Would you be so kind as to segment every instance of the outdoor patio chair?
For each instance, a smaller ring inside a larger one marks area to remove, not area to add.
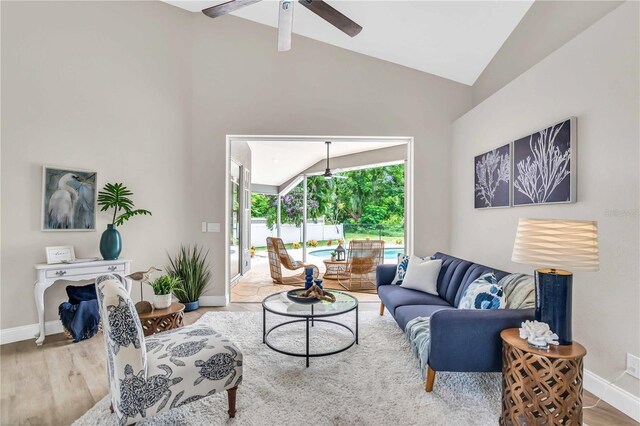
[[[312,264],[306,264],[300,261],[294,260],[288,253],[282,239],[273,237],[267,237],[267,243],[268,255],[270,268],[270,272],[273,282],[277,284],[294,285],[303,285],[305,282],[305,269],[311,266],[314,270],[313,278],[318,278],[319,270],[317,266]],[[293,271],[302,269],[302,273],[291,276],[283,276],[281,265],[287,269]]]
[[[350,291],[363,291],[363,290],[375,292],[376,288],[375,276],[377,266],[384,263],[384,246],[385,242],[382,240],[351,240],[349,244],[348,254],[345,272],[347,279],[339,277],[338,281],[341,286]]]

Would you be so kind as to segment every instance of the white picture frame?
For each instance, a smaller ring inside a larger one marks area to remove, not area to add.
[[[74,248],[73,246],[51,246],[46,248],[46,256],[47,264],[57,264],[76,260]]]
[[[97,195],[98,191],[97,182],[97,172],[84,169],[44,165],[42,173],[42,190],[40,226],[42,231],[49,232],[73,231],[78,232],[95,232],[97,216]],[[52,197],[56,198],[56,207],[62,209],[67,208],[66,215],[63,211],[52,212],[50,208],[53,202]],[[69,180],[66,185],[62,180],[68,175],[76,176],[78,178]]]

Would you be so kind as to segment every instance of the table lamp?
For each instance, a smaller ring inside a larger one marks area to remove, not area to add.
[[[599,257],[597,223],[592,221],[539,219],[521,218],[519,221],[511,261],[545,268],[535,270],[535,320],[547,323],[553,332],[557,334],[560,345],[568,345],[572,343],[571,317],[572,313],[572,273],[560,268],[570,268],[574,270],[595,271],[599,270]]]

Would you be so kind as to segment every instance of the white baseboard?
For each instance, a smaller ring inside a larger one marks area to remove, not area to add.
[[[38,331],[38,323],[4,329],[0,329],[0,345],[26,340],[33,339],[35,343],[35,335]],[[216,307],[225,306],[228,304],[225,296],[200,296],[200,306],[209,306]],[[62,333],[63,329],[62,324],[60,320],[45,321],[45,336],[53,334]]]
[[[228,303],[226,296],[202,296],[199,298],[200,302],[200,306],[206,306],[217,307],[226,306]]]
[[[584,370],[584,388],[596,396],[638,422],[640,422],[640,398],[630,393],[614,384],[609,386],[609,382],[588,370]]]
[[[0,330],[0,345],[26,340],[33,339],[35,343],[35,334],[38,332],[39,326],[38,324],[28,324],[30,325],[21,326]],[[45,336],[53,334],[63,333],[63,327],[60,320],[45,321]]]

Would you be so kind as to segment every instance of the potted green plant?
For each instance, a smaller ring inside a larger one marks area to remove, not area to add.
[[[107,225],[107,228],[101,236],[100,245],[100,251],[104,260],[117,260],[122,250],[122,239],[115,225],[120,226],[126,221],[137,215],[151,215],[150,211],[143,209],[135,209],[133,202],[129,197],[134,194],[130,190],[121,183],[107,183],[101,191],[99,191],[97,203],[101,207],[100,211],[106,211],[113,208],[113,215],[111,223]]]
[[[334,262],[335,262],[337,254],[337,253],[335,250],[331,252],[331,261]]]
[[[172,298],[172,291],[177,288],[180,282],[179,278],[167,275],[162,275],[150,283],[151,286],[154,292],[154,299],[153,304],[155,309],[164,309],[171,306]]]
[[[178,254],[174,257],[169,256],[169,265],[165,268],[169,275],[177,278],[181,281],[173,291],[175,296],[185,305],[185,312],[193,311],[199,307],[199,298],[208,286],[211,276],[211,270],[207,260],[208,252],[203,254],[202,249],[196,245],[192,246],[181,246]]]

